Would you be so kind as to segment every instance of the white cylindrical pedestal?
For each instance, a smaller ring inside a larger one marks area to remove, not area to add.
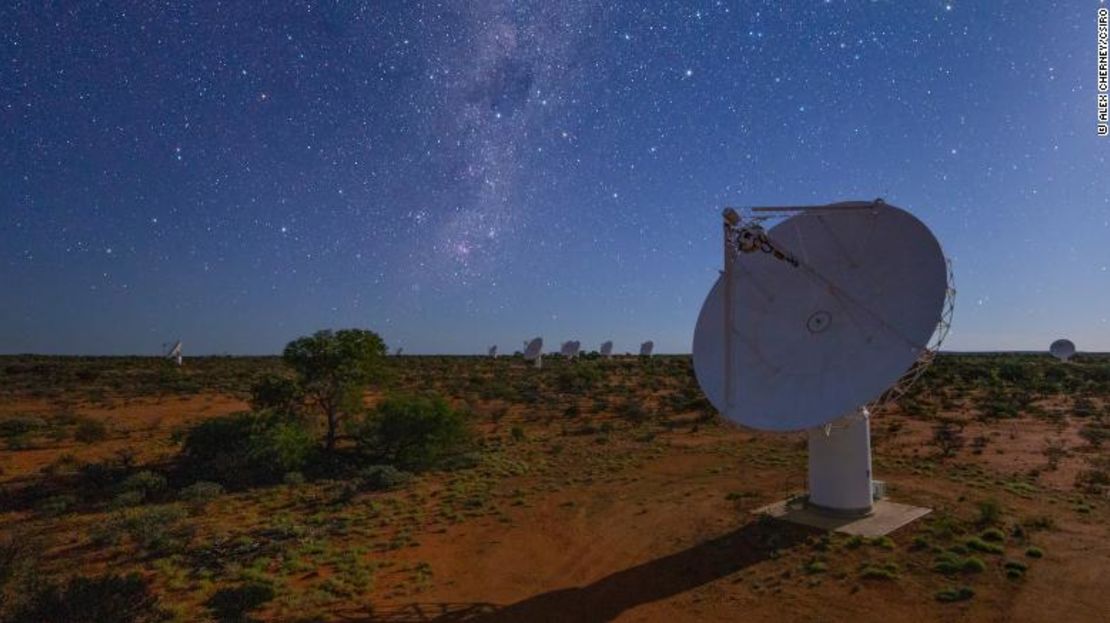
[[[869,414],[865,408],[858,413],[849,415],[835,421],[828,427],[817,427],[808,431],[808,501],[811,506],[833,513],[849,515],[867,515],[872,509],[871,460],[869,430]]]

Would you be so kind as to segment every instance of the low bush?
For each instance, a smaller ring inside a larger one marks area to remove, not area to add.
[[[128,493],[137,494],[140,502],[153,500],[163,495],[168,487],[167,479],[162,475],[149,470],[143,470],[128,476],[119,486],[120,493]]]
[[[52,516],[56,516],[61,515],[72,509],[78,502],[76,496],[68,494],[61,494],[48,497],[40,501],[36,506],[36,510],[43,515]]]
[[[78,442],[89,444],[101,441],[107,438],[108,434],[108,429],[105,423],[99,420],[91,418],[81,418],[78,422],[74,432],[74,437]]]
[[[1004,552],[1004,548],[999,545],[985,541],[978,537],[970,537],[963,543],[971,550],[984,553],[1000,554]]]
[[[378,491],[394,489],[403,486],[412,479],[412,474],[398,469],[390,465],[373,465],[362,469],[358,472],[360,486],[363,490]]]
[[[142,577],[137,574],[126,575],[107,574],[93,577],[78,576],[70,579],[64,584],[49,583],[41,587],[10,615],[10,620],[43,623],[151,623],[169,620],[171,614],[160,607],[158,600]]]
[[[463,414],[453,409],[440,397],[396,396],[385,400],[361,422],[356,425],[354,434],[359,452],[365,460],[380,464],[390,464],[406,470],[421,470],[440,466],[445,460],[466,450],[470,441],[470,433]]]
[[[243,412],[201,422],[188,431],[183,443],[182,462],[185,473],[198,480],[212,481],[234,488],[280,482],[286,473],[301,470],[310,464],[318,449],[316,440],[302,421],[295,417],[271,412]]]
[[[220,589],[209,598],[205,604],[211,611],[217,621],[226,622],[240,622],[248,620],[247,614],[275,598],[276,594],[274,589],[270,584],[259,582],[250,582],[237,587]]]
[[[41,431],[47,427],[47,422],[42,418],[36,416],[26,415],[13,415],[0,420],[0,437],[14,438]]]
[[[969,600],[974,596],[974,589],[964,586],[962,587],[952,587],[943,589],[935,594],[935,599],[940,602],[946,603]]]
[[[222,495],[224,491],[224,487],[217,483],[204,481],[198,481],[193,484],[183,488],[178,492],[178,496],[181,500],[198,505],[202,505],[215,499]]]

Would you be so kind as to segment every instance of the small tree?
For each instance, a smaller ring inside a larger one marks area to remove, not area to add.
[[[326,330],[290,342],[283,351],[283,359],[298,375],[299,386],[306,398],[325,415],[327,429],[325,447],[329,452],[334,450],[338,430],[341,422],[360,407],[362,393],[368,386],[383,381],[386,374],[386,345],[376,333],[366,330],[348,329],[334,332]]]
[[[448,458],[461,452],[468,444],[470,436],[464,415],[451,407],[440,397],[394,396],[382,402],[356,429],[356,440],[364,457],[408,470],[420,470],[436,467]]]
[[[256,410],[272,410],[280,413],[295,414],[302,412],[304,396],[299,384],[294,380],[278,375],[270,374],[261,378],[252,386],[251,407]]]
[[[944,419],[934,426],[932,440],[933,444],[936,445],[941,452],[941,457],[949,457],[965,445],[966,440],[963,434],[964,424],[948,419]]]

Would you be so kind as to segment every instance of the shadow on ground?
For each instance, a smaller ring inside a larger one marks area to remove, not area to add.
[[[611,620],[628,610],[644,604],[666,599],[725,577],[772,557],[777,550],[791,547],[815,532],[806,528],[774,521],[754,521],[732,532],[698,544],[688,549],[611,574],[586,586],[560,589],[536,595],[510,605],[500,606],[485,603],[437,604],[409,604],[392,608],[375,608],[371,613],[344,619],[361,623],[446,623],[457,621],[488,623],[528,622],[597,623]]]

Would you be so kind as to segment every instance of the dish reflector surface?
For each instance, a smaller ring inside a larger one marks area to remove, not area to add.
[[[530,360],[534,359],[539,356],[543,345],[543,341],[541,337],[536,337],[528,343],[524,352],[524,358]]]
[[[1060,339],[1053,342],[1050,346],[1050,354],[1054,357],[1060,360],[1065,361],[1069,359],[1074,355],[1076,350],[1073,342],[1066,339]]]
[[[613,341],[605,341],[601,346],[600,350],[600,354],[607,357],[611,355],[613,348]]]
[[[725,320],[723,276],[718,278],[703,304],[695,330],[693,349],[695,374],[702,389],[715,408],[731,420],[753,428],[776,431],[802,430],[820,425],[854,411],[882,394],[923,354],[940,320],[947,291],[947,267],[940,245],[926,226],[908,212],[884,203],[861,210],[854,202],[841,212],[834,205],[813,214],[798,213],[767,231],[768,238],[800,261],[798,267],[761,251],[736,254],[732,274],[732,353],[729,399],[725,395]]]
[[[653,341],[648,341],[641,343],[640,352],[640,356],[651,356],[654,346]]]

